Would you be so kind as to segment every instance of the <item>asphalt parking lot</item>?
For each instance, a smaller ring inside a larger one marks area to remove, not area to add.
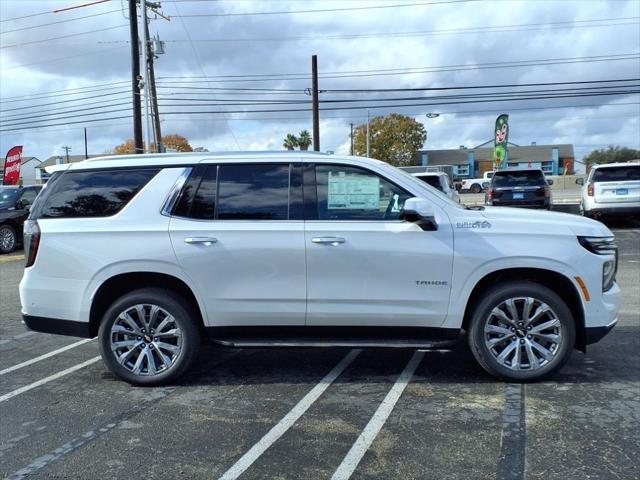
[[[640,477],[640,228],[624,224],[612,225],[620,246],[619,282],[624,292],[619,324],[602,342],[589,347],[587,356],[576,351],[568,365],[550,381],[522,386],[495,381],[478,367],[463,342],[455,352],[416,352],[409,350],[288,349],[284,350],[203,348],[199,365],[180,384],[161,388],[134,388],[110,375],[98,357],[97,341],[31,333],[21,324],[17,287],[22,273],[22,261],[0,262],[0,474],[1,478],[79,479],[212,479],[217,478],[280,479],[365,478],[388,479],[634,479]]]

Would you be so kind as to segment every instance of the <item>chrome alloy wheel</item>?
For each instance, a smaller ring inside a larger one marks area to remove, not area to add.
[[[550,306],[535,298],[529,297],[516,297],[505,300],[493,309],[485,321],[484,330],[484,341],[486,347],[500,365],[514,371],[529,371],[538,369],[546,365],[554,359],[560,348],[563,337],[563,330],[560,320]]]
[[[173,316],[167,311],[158,305],[146,304],[140,304],[127,308],[118,315],[110,331],[110,347],[118,363],[131,372],[137,375],[148,376],[156,375],[169,369],[180,355],[183,343],[182,339],[183,335]]]
[[[16,239],[15,235],[13,231],[10,227],[0,227],[0,244],[1,250],[7,252],[11,252],[15,247]]]

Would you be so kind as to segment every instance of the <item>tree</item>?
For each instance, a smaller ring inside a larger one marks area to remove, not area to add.
[[[423,147],[427,134],[422,124],[410,117],[394,113],[390,115],[374,117],[369,123],[370,139],[370,156],[387,162],[396,166],[405,166],[410,165],[417,151]],[[367,127],[365,123],[356,127],[354,134],[354,147],[356,155],[366,155],[366,135]]]
[[[192,152],[193,149],[185,137],[177,134],[170,134],[162,137],[165,148],[175,150],[179,152]],[[135,154],[135,144],[133,139],[129,139],[124,143],[114,148],[114,153],[118,155],[129,154]],[[154,153],[157,149],[155,144],[152,144],[152,150]]]
[[[296,136],[290,133],[286,135],[286,136],[283,143],[283,147],[284,147],[288,150],[294,150],[298,145],[298,140]]]
[[[312,142],[312,138],[310,133],[308,130],[304,130],[302,131],[301,131],[297,139],[300,149],[301,150],[306,151],[311,144]]]
[[[594,150],[584,158],[584,163],[588,165],[618,162],[624,162],[637,159],[640,159],[640,151],[629,148],[617,146],[610,146],[606,149]]]
[[[170,135],[163,136],[162,139],[165,148],[170,149],[176,150],[178,152],[192,152],[193,149],[186,138],[180,135],[176,134],[168,134]]]

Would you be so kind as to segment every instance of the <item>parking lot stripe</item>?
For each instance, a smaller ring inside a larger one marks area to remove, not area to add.
[[[61,353],[71,349],[89,342],[94,339],[84,339],[79,341],[58,349],[13,366],[2,370],[0,370],[0,376],[33,364]]]
[[[311,390],[266,434],[229,469],[220,477],[220,480],[235,480],[245,471],[274,443],[299,419],[320,396],[352,362],[361,353],[360,349],[352,350]]]
[[[67,375],[92,364],[100,360],[101,356],[96,356],[86,361],[37,381],[12,391],[4,395],[0,396],[0,403],[10,399],[16,396],[42,385]]]
[[[424,357],[424,351],[416,351],[364,429],[333,475],[331,480],[346,480],[350,478],[366,452],[370,447],[393,410],[401,395],[411,379],[416,369]]]
[[[524,384],[508,384],[505,391],[506,402],[503,420],[500,454],[497,467],[496,480],[518,480],[524,478],[525,458],[525,430],[526,426],[525,411],[525,388]]]

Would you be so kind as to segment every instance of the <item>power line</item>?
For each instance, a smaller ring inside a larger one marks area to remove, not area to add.
[[[110,95],[114,94],[113,90],[116,88],[124,88],[124,85],[119,85],[116,87],[104,88],[100,88],[88,90],[64,93],[58,93],[50,95],[44,95],[36,97],[7,100],[0,101],[0,104],[7,103],[16,103],[35,100],[49,99],[57,97],[79,95],[98,92],[110,92],[112,93],[95,96],[85,97],[73,99],[59,100],[57,103],[76,101],[87,99],[96,98],[102,96]],[[9,111],[3,108],[2,111]],[[20,108],[30,108],[30,106]],[[123,93],[121,91],[114,93]],[[46,105],[48,104],[42,104],[39,106]]]
[[[38,118],[45,117],[49,118],[70,113],[82,112],[90,110],[102,109],[112,107],[128,105],[131,106],[131,100],[126,102],[114,103],[103,105],[85,108],[64,111],[60,112],[56,112],[50,111],[45,113],[37,112],[32,112],[26,116],[21,116],[4,118],[0,118],[0,123],[19,120]]]
[[[640,102],[622,102],[617,103],[566,105],[538,107],[509,108],[509,112],[520,111],[535,111],[574,108],[589,108],[616,107],[632,105],[640,105]],[[55,126],[92,123],[106,121],[121,119],[130,119],[131,115],[127,116],[123,116],[100,119],[92,119],[69,122],[65,122],[53,124],[41,125],[11,129],[0,130],[0,132],[13,132],[18,131],[22,132],[36,129],[40,129]],[[438,112],[442,115],[466,115],[471,116],[484,113],[496,114],[497,110],[493,109],[491,110],[444,111]],[[171,121],[228,121],[225,119],[199,119],[175,119]],[[249,121],[264,120],[266,117],[256,117],[252,118],[244,117],[240,119],[230,119],[234,121]],[[363,115],[355,116],[344,116],[342,115],[338,117],[332,116],[324,117],[337,119],[346,118],[367,118]],[[272,117],[275,120],[286,121],[292,117]],[[425,112],[405,113],[409,115],[421,115]],[[107,124],[103,126],[120,126],[125,124],[121,123],[119,124]],[[59,129],[54,131],[66,131],[69,129]],[[301,119],[306,119],[309,117],[305,117]],[[53,130],[44,130],[48,132]]]
[[[94,51],[62,57],[38,62],[34,62],[26,64],[11,65],[7,67],[0,67],[0,71],[31,66],[57,62],[74,58],[85,56],[94,56],[97,54],[103,54],[106,52],[120,49],[128,47],[125,45],[121,46],[105,49],[98,51]]]
[[[8,45],[4,45],[0,46],[0,49],[20,47],[36,44],[43,43],[66,38],[75,37],[82,35],[85,35],[127,27],[128,27],[127,23],[122,25],[112,26],[85,32],[79,32],[71,34],[54,37],[26,42],[12,44]]]
[[[130,106],[129,108],[119,109],[106,110],[98,112],[81,114],[77,114],[65,116],[61,116],[51,120],[59,120],[71,118],[78,118],[96,115],[100,115],[109,113],[113,113],[125,111],[131,111]],[[25,122],[13,123],[8,126],[13,127],[21,125],[25,125],[34,123],[38,122],[30,121]],[[126,104],[130,105],[129,103]]]
[[[35,108],[52,105],[57,105],[66,103],[70,103],[92,99],[97,98],[101,98],[109,96],[121,95],[125,93],[129,93],[130,95],[130,90],[121,90],[123,91],[108,93],[103,93],[99,95],[95,95],[91,96],[74,99],[59,100],[54,102],[47,103],[41,104],[37,104],[26,106],[0,110],[1,113],[20,110],[20,111]]]
[[[618,26],[629,25],[638,27],[638,17],[622,17],[618,18],[554,22],[473,27],[435,30],[396,32],[383,32],[359,34],[315,35],[270,37],[230,38],[193,39],[194,42],[217,43],[260,42],[274,42],[308,40],[337,40],[371,38],[390,38],[432,36],[457,34],[488,34],[531,31],[540,30],[539,26],[548,29],[557,29],[570,27],[579,28],[588,28]],[[177,39],[175,40],[166,40],[167,43],[178,43],[186,41]]]
[[[480,63],[473,65],[464,64],[403,69],[361,70],[366,73],[348,72],[325,72],[318,78],[327,79],[403,75],[430,73],[437,73],[457,71],[478,70],[493,68],[517,68],[535,66],[600,62],[630,60],[636,60],[640,58],[640,53],[621,54],[590,56],[511,61],[484,63]],[[206,78],[206,80],[187,80],[169,82],[184,84],[205,83],[260,82],[278,80],[309,80],[310,76],[306,74],[274,74],[272,75],[264,75],[259,78],[250,75],[246,76],[239,75],[198,77],[196,78]],[[167,84],[168,82],[158,82],[158,84]],[[216,78],[220,80],[211,80]]]
[[[68,19],[52,22],[35,25],[31,26],[23,27],[11,30],[4,30],[0,31],[0,34],[6,34],[11,33],[38,28],[70,22],[78,20],[100,16],[117,12],[121,12],[121,9],[117,9],[104,12]]]
[[[287,11],[274,11],[252,12],[224,13],[214,13],[210,14],[206,13],[182,15],[177,15],[173,17],[185,18],[202,17],[226,17],[249,16],[274,15],[302,14],[311,13],[319,13],[366,10],[386,9],[446,4],[470,3],[480,1],[481,0],[441,0],[439,1],[385,5],[375,5],[359,7],[347,7],[324,9],[293,10]]]

